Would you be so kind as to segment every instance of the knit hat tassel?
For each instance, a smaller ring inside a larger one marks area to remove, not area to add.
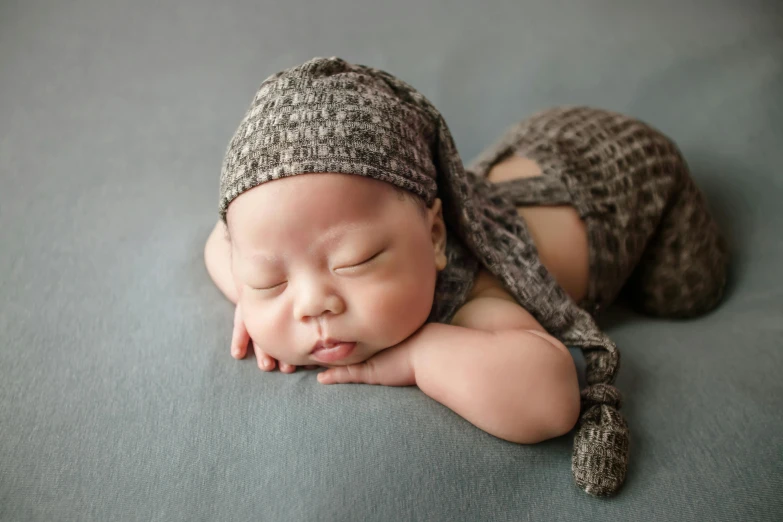
[[[614,359],[613,354],[600,350],[584,351],[587,363],[587,379],[588,385],[581,393],[581,414],[574,440],[572,459],[572,472],[577,485],[586,492],[594,496],[604,497],[615,494],[624,482],[627,470],[630,434],[627,423],[618,410],[622,403],[621,392],[615,387],[605,382],[596,382],[597,378],[606,381],[608,376],[604,370],[608,359]],[[609,363],[615,371],[619,365],[618,359]],[[615,352],[619,359],[619,351]]]

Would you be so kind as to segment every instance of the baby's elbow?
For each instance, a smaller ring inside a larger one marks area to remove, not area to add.
[[[573,413],[574,410],[570,408],[549,412],[543,419],[539,419],[539,422],[526,425],[523,429],[519,429],[513,430],[513,436],[496,435],[500,437],[515,443],[528,445],[542,442],[568,434],[575,426],[578,421],[579,415],[579,409],[575,410],[576,414]]]
[[[572,431],[578,422],[581,411],[581,399],[578,391],[574,394],[569,394],[561,411],[553,420],[552,434],[550,438],[560,437]]]
[[[557,385],[548,391],[549,396],[548,400],[542,400],[541,406],[545,406],[539,414],[540,421],[539,423],[540,429],[534,442],[540,442],[565,435],[572,431],[579,421],[581,410],[581,396],[573,362],[569,354],[563,371]]]
[[[510,437],[501,436],[507,440],[521,444],[535,444],[565,435],[572,431],[578,422],[581,411],[581,400],[577,384],[576,387],[565,386],[551,392],[548,400],[542,401],[546,406],[536,414],[530,417],[523,424],[517,423],[510,430],[514,435]]]
[[[562,436],[570,432],[577,425],[581,411],[581,396],[578,382],[575,376],[571,376],[573,369],[569,367],[570,371],[566,372],[567,378],[563,378],[562,385],[558,391],[559,400],[555,401],[556,406],[550,413],[549,423],[550,427],[550,438]],[[571,361],[569,356],[569,363],[573,368],[573,361]]]

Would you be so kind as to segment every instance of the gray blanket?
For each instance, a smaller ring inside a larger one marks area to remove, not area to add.
[[[781,204],[783,49],[781,13],[775,2],[538,2],[411,0],[373,4],[351,0],[328,2],[97,1],[10,1],[0,6],[0,521],[210,520],[428,520],[774,520],[783,518],[782,353]],[[623,351],[623,366],[616,383],[625,400],[622,410],[632,431],[628,475],[621,491],[610,499],[594,499],[575,487],[570,468],[573,434],[530,447],[491,437],[414,388],[317,384],[314,371],[262,373],[251,358],[239,363],[228,354],[233,309],[211,282],[203,263],[203,246],[215,222],[216,181],[225,147],[253,92],[268,74],[320,54],[379,66],[411,81],[443,112],[466,164],[514,122],[542,108],[571,103],[611,108],[649,122],[676,140],[736,252],[725,300],[714,312],[694,320],[655,319],[638,315],[620,300],[598,322]]]

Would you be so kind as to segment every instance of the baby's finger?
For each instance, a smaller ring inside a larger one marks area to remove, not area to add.
[[[231,353],[234,358],[238,359],[242,359],[246,356],[247,348],[250,338],[244,323],[239,306],[235,309],[234,325],[231,346]]]
[[[271,357],[266,354],[253,342],[253,348],[256,355],[256,359],[258,367],[263,371],[270,371],[274,369],[275,365],[275,359]]]
[[[280,371],[284,373],[292,373],[296,370],[296,366],[281,362],[280,363]]]

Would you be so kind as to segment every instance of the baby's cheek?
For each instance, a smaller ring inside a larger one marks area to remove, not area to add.
[[[426,320],[432,305],[434,285],[414,278],[397,278],[389,280],[387,284],[370,286],[373,290],[365,295],[364,315],[364,323],[370,327],[375,329],[393,342],[400,342],[416,331]]]
[[[265,310],[252,306],[245,310],[245,325],[249,335],[256,345],[267,354],[279,360],[286,359],[286,352],[281,348],[286,346],[286,338],[285,329],[278,314],[269,310]]]

